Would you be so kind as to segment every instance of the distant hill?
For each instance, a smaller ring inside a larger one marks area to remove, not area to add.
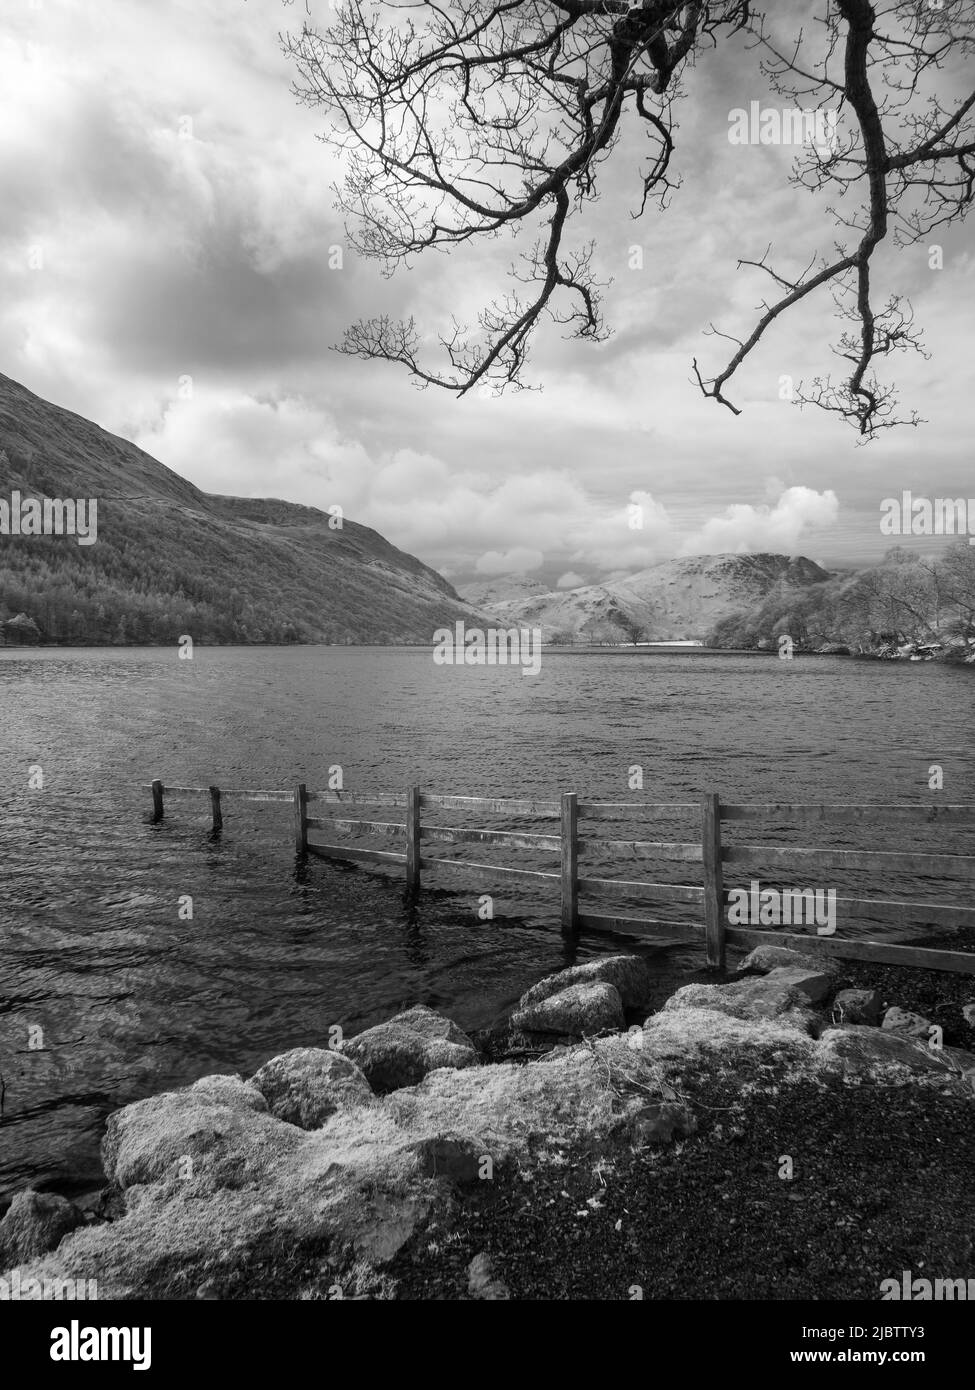
[[[857,571],[846,571],[788,593],[773,588],[756,606],[727,616],[717,623],[709,639],[714,646],[741,648],[772,645],[778,635],[789,634],[798,645],[812,650],[839,645],[863,654],[893,654],[899,647],[935,643],[961,656],[975,637],[975,550],[963,536],[950,540],[932,558],[901,547],[893,547],[880,564]]]
[[[97,543],[80,546],[72,536],[21,537],[0,535],[0,624],[11,641],[9,620],[22,614],[37,624],[44,641],[85,643],[174,642],[185,633],[204,643],[321,642],[350,643],[430,642],[436,627],[478,616],[442,576],[371,529],[343,517],[342,529],[330,529],[328,513],[283,501],[226,497],[204,493],[131,443],[113,435],[83,417],[49,403],[0,374],[0,498],[9,502],[14,489],[28,497],[98,498]]]
[[[828,581],[831,574],[806,558],[769,554],[725,554],[684,558],[662,562],[621,580],[567,590],[545,591],[535,580],[525,580],[520,591],[510,580],[464,589],[465,597],[503,624],[541,626],[544,640],[577,639],[601,642],[707,639],[717,625],[735,615],[750,612],[774,596],[785,602],[807,587]]]

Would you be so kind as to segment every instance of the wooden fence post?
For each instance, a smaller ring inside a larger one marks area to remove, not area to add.
[[[162,820],[164,815],[163,792],[163,782],[157,779],[152,781],[153,813],[153,822],[157,822]]]
[[[707,964],[712,969],[723,970],[725,965],[725,935],[720,803],[718,793],[708,793],[702,799],[702,837],[705,921]]]
[[[563,934],[572,934],[578,930],[578,797],[576,793],[563,793],[561,797],[561,920]]]
[[[294,794],[294,815],[295,849],[296,854],[303,856],[307,853],[307,797],[306,784],[302,783],[296,787]]]
[[[406,793],[406,889],[408,894],[413,895],[419,892],[420,884],[421,823],[420,808],[420,786],[409,786]]]
[[[221,794],[219,788],[211,785],[209,789],[212,813],[212,829],[215,834],[222,830]]]

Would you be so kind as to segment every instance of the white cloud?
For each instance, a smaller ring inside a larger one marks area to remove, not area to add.
[[[632,571],[645,568],[676,553],[678,543],[673,520],[666,507],[646,491],[634,490],[629,493],[628,500],[618,507],[600,515],[599,508],[591,504],[583,520],[569,527],[566,538],[570,559],[605,570],[626,568]]]
[[[491,575],[523,574],[541,567],[545,560],[542,552],[525,548],[515,548],[507,552],[489,551],[479,557],[475,566],[477,573]]]
[[[697,531],[683,541],[680,553],[685,555],[729,552],[746,553],[769,552],[794,554],[802,537],[810,532],[827,528],[836,522],[839,511],[838,497],[831,489],[820,493],[808,487],[794,486],[783,492],[776,503],[759,505],[737,504],[729,506],[723,516],[711,518]]]
[[[584,577],[572,571],[563,574],[558,580],[556,586],[559,589],[569,590],[580,587],[585,586],[587,582]]]
[[[192,399],[169,399],[161,413],[135,437],[138,445],[207,491],[241,496],[273,495],[326,509],[337,502],[347,516],[360,521],[367,502],[373,464],[359,443],[342,443],[333,419],[326,411],[297,397],[262,401],[234,388],[213,388],[194,384]]]

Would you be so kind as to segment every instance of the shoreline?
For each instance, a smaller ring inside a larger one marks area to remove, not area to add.
[[[614,655],[643,656],[668,656],[747,657],[781,660],[776,649],[715,647],[699,644],[669,642],[634,644],[550,644],[542,642],[541,650],[545,655],[580,656]],[[410,650],[435,652],[434,644],[425,642],[380,643],[368,642],[342,643],[302,642],[269,643],[220,643],[195,641],[194,647],[209,650],[278,650],[331,648],[359,650],[364,649],[389,651]],[[796,648],[790,660],[812,658],[835,658],[868,662],[879,661],[903,664],[935,664],[959,667],[975,665],[975,649],[967,658],[947,652],[916,659],[909,656],[879,652],[830,651]],[[126,650],[167,651],[178,645],[176,641],[163,643],[52,643],[46,642],[0,643],[0,655],[5,653]]]
[[[973,978],[833,961],[811,950],[758,947],[733,973],[683,985],[661,1001],[647,962],[632,956],[602,958],[543,979],[524,995],[490,1061],[484,1038],[470,1039],[449,1020],[420,1005],[344,1042],[340,1050],[305,1048],[268,1060],[251,1079],[217,1075],[127,1106],[109,1116],[102,1148],[110,1184],[86,1212],[54,1196],[16,1199],[0,1226],[0,1276],[15,1267],[21,1280],[98,1279],[100,1298],[583,1298],[672,1297],[879,1297],[875,1281],[914,1267],[970,1278],[975,1262],[957,1241],[966,1211],[975,1217],[975,1006]],[[917,1038],[918,1022],[943,1029],[943,1050],[937,1054]],[[53,1243],[45,1247],[38,1201],[58,1215]],[[796,1167],[788,1180],[779,1171],[785,1153]],[[652,998],[660,1006],[638,1023]]]

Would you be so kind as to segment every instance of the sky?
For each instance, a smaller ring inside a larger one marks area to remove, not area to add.
[[[331,185],[343,174],[339,156],[318,138],[327,117],[296,102],[278,33],[301,24],[303,6],[275,0],[4,0],[0,36],[0,372],[134,442],[204,490],[341,508],[463,586],[517,573],[563,588],[635,571],[673,556],[728,551],[802,553],[829,567],[875,561],[892,542],[880,533],[881,500],[907,490],[930,497],[973,494],[971,314],[975,277],[970,231],[963,225],[904,252],[885,247],[874,269],[880,302],[893,290],[911,298],[930,357],[900,357],[893,365],[905,409],[916,408],[927,424],[886,433],[865,448],[836,417],[779,399],[780,382],[836,369],[829,348],[840,332],[827,297],[782,319],[735,382],[739,417],[700,396],[690,365],[723,366],[722,341],[705,335],[709,324],[746,334],[768,283],[736,262],[760,257],[771,240],[779,265],[793,273],[833,247],[834,227],[815,198],[787,184],[794,149],[728,141],[730,111],[776,100],[741,45],[701,56],[682,100],[675,165],[684,180],[668,211],[631,218],[639,200],[640,133],[624,139],[601,174],[602,198],[578,227],[594,239],[611,339],[600,347],[563,339],[556,324],[541,329],[528,374],[541,389],[494,398],[415,389],[402,367],[347,359],[333,350],[348,323],[368,314],[412,315],[430,336],[448,325],[450,304],[486,303],[499,290],[510,247],[495,243],[419,260],[387,279],[350,249]],[[328,26],[329,6],[309,0],[313,21]],[[943,246],[943,269],[931,269],[928,244]]]

